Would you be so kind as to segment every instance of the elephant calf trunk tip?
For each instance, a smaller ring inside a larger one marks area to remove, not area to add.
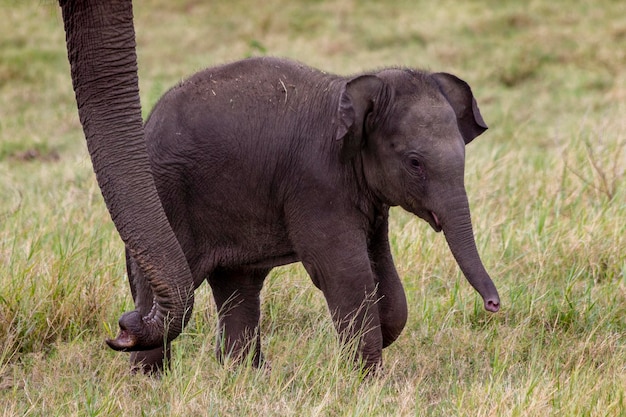
[[[478,293],[480,294],[483,300],[485,310],[494,313],[498,312],[500,309],[500,300],[499,295],[497,290],[489,278],[489,284],[486,289],[484,288],[477,288]]]
[[[493,297],[484,300],[484,306],[486,310],[494,313],[499,311],[500,307],[500,301],[498,297]]]

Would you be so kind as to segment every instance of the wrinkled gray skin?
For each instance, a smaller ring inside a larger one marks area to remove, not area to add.
[[[405,295],[391,256],[388,238],[388,207],[397,205],[427,221],[435,231],[443,231],[452,253],[469,282],[481,294],[487,311],[499,310],[499,294],[483,266],[475,246],[464,182],[465,145],[486,129],[469,86],[451,74],[430,74],[409,69],[388,69],[351,78],[330,75],[287,60],[272,58],[255,58],[201,71],[163,95],[145,124],[147,147],[158,192],[167,216],[186,257],[196,287],[208,280],[219,312],[218,358],[226,354],[238,358],[251,353],[255,365],[262,363],[259,339],[260,293],[265,278],[273,267],[301,260],[316,287],[323,292],[338,332],[344,341],[359,337],[358,353],[366,368],[376,367],[381,361],[382,350],[400,335],[408,316]],[[128,270],[135,301],[140,314],[149,316],[154,297],[132,255],[127,253]],[[131,361],[149,372],[163,367],[164,348],[134,353]]]
[[[132,284],[147,289],[154,295],[147,310],[144,306],[119,318],[120,332],[117,338],[106,342],[113,348],[119,350],[136,350],[153,349],[177,337],[189,318],[193,305],[193,281],[186,259],[165,215],[156,190],[145,145],[139,96],[132,7],[131,0],[59,0],[63,15],[72,79],[80,116],[97,179],[113,221],[129,251],[143,272]]]

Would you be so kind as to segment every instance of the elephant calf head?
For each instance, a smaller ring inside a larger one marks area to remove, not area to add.
[[[343,160],[360,156],[363,161],[363,171],[369,186],[383,202],[391,206],[400,206],[427,221],[436,232],[443,231],[451,251],[468,281],[480,294],[488,311],[497,312],[500,306],[499,296],[479,257],[474,240],[469,207],[464,185],[465,146],[487,129],[469,85],[454,75],[443,73],[428,74],[412,70],[390,69],[378,73],[359,76],[348,81],[340,99],[339,112],[340,123],[335,137],[343,142]]]

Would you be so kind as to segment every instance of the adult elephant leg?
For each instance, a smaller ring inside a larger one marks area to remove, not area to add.
[[[265,279],[270,269],[221,269],[213,272],[208,279],[218,311],[219,318],[216,348],[216,355],[219,361],[223,362],[226,357],[232,358],[236,361],[243,361],[252,353],[252,365],[259,368],[264,362],[261,350],[259,322],[260,318],[260,293]]]
[[[383,348],[387,347],[399,337],[407,321],[408,310],[405,292],[394,264],[390,249],[388,238],[388,207],[380,217],[377,226],[370,241],[369,250],[371,262],[377,285],[377,298],[376,302],[378,307],[383,343]]]
[[[138,264],[147,283],[136,283],[149,286],[154,295],[153,307],[148,312],[137,310],[123,315],[120,320],[120,333],[116,339],[106,341],[115,350],[149,350],[163,345],[164,341],[171,341],[181,332],[190,315],[193,304],[193,281],[184,254],[168,222],[160,202],[151,172],[144,139],[138,87],[132,7],[131,0],[60,0],[65,27],[68,53],[80,119],[84,130],[95,173],[105,201],[115,225],[132,256]]]

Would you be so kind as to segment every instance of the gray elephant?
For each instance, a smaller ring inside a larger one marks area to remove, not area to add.
[[[145,125],[147,148],[156,187],[168,219],[187,259],[195,287],[208,280],[219,312],[218,358],[229,355],[236,359],[251,354],[255,365],[263,363],[259,340],[260,292],[265,278],[273,267],[300,261],[324,296],[341,340],[357,340],[359,358],[368,369],[381,364],[382,350],[397,339],[408,317],[405,294],[393,262],[388,239],[389,207],[399,206],[425,220],[436,232],[443,231],[451,251],[465,276],[482,297],[487,311],[498,311],[500,303],[497,290],[483,266],[474,241],[464,182],[465,145],[487,129],[469,86],[454,75],[393,68],[347,78],[328,74],[295,62],[274,58],[252,58],[199,72],[166,93],[155,106]],[[150,316],[154,295],[132,251],[127,252],[127,267],[133,295],[140,316]],[[133,353],[131,362],[147,371],[159,370],[169,350],[167,346]]]

